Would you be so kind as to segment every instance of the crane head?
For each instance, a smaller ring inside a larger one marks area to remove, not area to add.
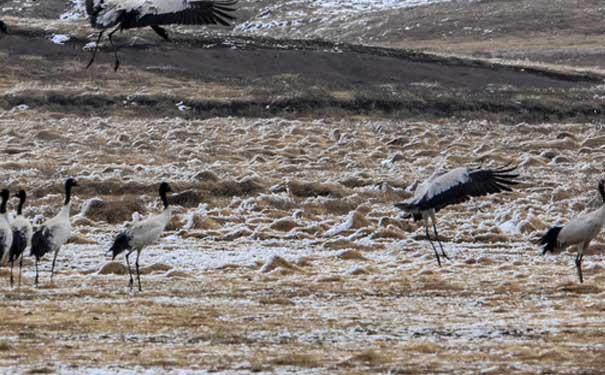
[[[598,190],[602,198],[604,203],[605,203],[605,180],[600,180],[598,186]]]

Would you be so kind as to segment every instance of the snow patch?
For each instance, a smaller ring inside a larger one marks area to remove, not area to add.
[[[66,12],[60,15],[60,20],[65,21],[78,21],[87,18],[84,0],[72,0],[72,8]]]
[[[68,35],[62,34],[53,34],[53,35],[50,40],[51,40],[51,42],[55,44],[62,45],[66,42],[70,40],[72,38]]]
[[[181,102],[176,103],[176,105],[179,111],[184,112],[192,109],[190,107],[186,105],[185,105],[183,101],[179,101]]]

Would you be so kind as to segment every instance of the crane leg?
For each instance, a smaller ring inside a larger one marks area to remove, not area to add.
[[[59,251],[57,249],[54,254],[51,269],[51,275],[50,279],[51,285],[53,281],[54,271],[55,266],[57,257]]]
[[[120,62],[117,53],[117,51],[113,43],[112,37],[115,32],[119,30],[121,26],[119,24],[118,27],[117,27],[108,34],[108,38],[112,47],[114,54],[115,60],[114,67],[114,71],[117,71],[120,65]]]
[[[35,260],[35,285],[37,288],[39,281],[38,262],[38,257],[36,257]]]
[[[136,267],[137,277],[139,292],[142,292],[140,276],[139,266],[139,262],[140,250],[137,250],[137,255],[135,265]]]
[[[18,289],[20,289],[21,283],[22,268],[23,260],[23,254],[22,254],[19,261],[19,266],[18,285]]]
[[[433,226],[433,228],[435,235],[437,241],[441,250],[441,253],[444,258],[450,260],[450,259],[445,252],[441,242],[440,242],[436,226],[435,216],[433,215],[431,215]]]
[[[129,251],[126,255],[126,260],[127,266],[129,273],[129,289],[132,289],[134,282],[131,270],[129,261],[129,257],[132,252],[133,251]]]
[[[13,258],[10,262],[10,285],[12,288],[14,283],[13,274],[13,270],[14,260]]]
[[[583,284],[583,278],[581,266],[583,255],[584,254],[578,254],[576,257],[575,262],[578,275],[581,284],[582,282]]]
[[[91,66],[95,59],[99,43],[103,34],[105,30],[102,30],[99,34],[90,60],[86,67],[86,69],[87,69]]]
[[[429,233],[428,224],[425,220],[425,231],[427,238],[431,245],[434,251],[439,267],[441,267],[441,263],[440,258],[438,252],[431,239]]]
[[[589,244],[587,243],[580,243],[582,244],[578,244],[578,253],[575,260],[576,267],[580,283],[583,283],[583,278],[581,264],[582,266],[583,252],[584,248]]]

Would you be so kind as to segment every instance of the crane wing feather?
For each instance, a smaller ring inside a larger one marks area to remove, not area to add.
[[[134,22],[128,24],[129,27],[138,27],[174,24],[185,25],[193,25],[216,24],[228,26],[230,21],[235,20],[235,17],[228,13],[236,10],[232,7],[238,1],[212,1],[207,0],[203,1],[197,1],[185,2],[186,7],[180,9],[156,7],[148,12],[142,12],[139,18]]]
[[[473,170],[465,168],[458,168],[434,178],[428,182],[428,185],[411,199],[397,206],[408,211],[423,211],[431,209],[439,210],[449,205],[460,203],[468,200],[472,197],[482,196],[505,191],[512,191],[511,186],[519,183],[514,180],[518,175],[509,173],[516,168],[510,168]]]

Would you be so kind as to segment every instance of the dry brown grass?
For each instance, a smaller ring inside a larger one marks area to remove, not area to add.
[[[144,216],[147,212],[147,207],[144,201],[140,197],[133,194],[125,194],[123,195],[113,195],[101,196],[99,200],[95,200],[95,204],[91,205],[89,210],[85,214],[86,217],[95,221],[103,221],[110,224],[115,224],[122,223],[126,221],[131,221],[132,215],[135,211]]]
[[[270,364],[276,366],[284,366],[300,368],[313,368],[322,367],[322,360],[320,356],[316,354],[300,353],[290,353],[285,355],[275,358],[269,361]]]
[[[340,197],[348,195],[346,189],[341,185],[334,183],[306,182],[294,180],[295,181],[288,181],[287,186],[288,191],[294,196],[303,197],[325,196]]]

